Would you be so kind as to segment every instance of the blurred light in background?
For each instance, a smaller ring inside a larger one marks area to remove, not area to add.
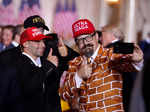
[[[104,0],[109,4],[116,4],[120,3],[120,0]]]

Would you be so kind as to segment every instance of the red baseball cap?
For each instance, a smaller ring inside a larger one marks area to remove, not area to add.
[[[72,24],[74,25],[72,25],[73,37],[75,38],[81,35],[86,34],[90,34],[95,32],[95,29],[93,24],[87,19],[81,19],[79,20]]]
[[[47,36],[43,35],[41,31],[35,27],[32,27],[28,28],[21,34],[20,43],[22,46],[24,42],[32,40],[35,41],[41,40],[45,38],[47,38]]]

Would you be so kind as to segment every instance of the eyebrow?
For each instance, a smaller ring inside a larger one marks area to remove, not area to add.
[[[39,42],[43,40],[41,40],[29,40],[33,42]]]
[[[83,35],[78,38],[81,39],[79,38],[84,38],[91,35],[87,35],[83,36]]]

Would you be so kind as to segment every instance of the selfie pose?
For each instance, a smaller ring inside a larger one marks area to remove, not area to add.
[[[102,32],[101,41],[102,45],[107,48],[114,48],[113,52],[115,53],[132,54],[134,49],[134,43],[127,43],[123,41],[125,37],[123,33],[119,27],[115,26],[111,26],[107,25],[109,26],[105,26],[102,28]],[[133,85],[137,75],[137,72],[124,72],[122,73],[123,85],[122,93],[123,95],[123,104],[125,112],[128,112],[129,110],[130,100],[133,87]]]
[[[85,19],[81,19],[77,21],[72,25],[72,27],[73,35],[77,46],[78,46],[80,52],[80,56],[76,58],[69,63],[69,69],[67,72],[66,80],[63,88],[61,88],[60,94],[63,99],[67,101],[72,105],[72,109],[80,112],[84,112],[103,111],[108,112],[117,111],[124,112],[122,97],[122,72],[126,71],[130,72],[133,71],[137,71],[141,69],[141,65],[143,64],[143,54],[139,47],[136,45],[134,45],[134,50],[132,54],[119,54],[113,53],[113,48],[106,49],[98,42],[99,40],[98,34],[95,30],[94,26],[89,20]]]

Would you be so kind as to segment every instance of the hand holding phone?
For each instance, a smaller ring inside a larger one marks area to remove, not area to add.
[[[113,53],[126,54],[132,54],[134,49],[134,43],[128,43],[118,42],[116,43],[115,43],[113,47],[114,49],[113,48]]]
[[[136,44],[135,45],[133,54],[132,59],[134,62],[139,62],[143,60],[143,54],[144,56],[143,52],[140,47]]]

